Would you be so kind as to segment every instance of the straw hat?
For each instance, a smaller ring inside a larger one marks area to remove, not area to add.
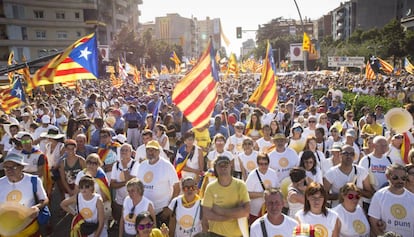
[[[60,139],[65,137],[65,134],[63,134],[59,133],[59,130],[55,128],[49,128],[47,132],[44,132],[40,134],[40,137],[44,138],[59,139]]]
[[[29,217],[34,211],[30,208],[22,205],[16,202],[5,202],[0,204],[0,236],[13,236],[21,232],[27,225],[31,223],[33,219]]]

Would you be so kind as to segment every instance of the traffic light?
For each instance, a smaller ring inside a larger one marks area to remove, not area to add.
[[[236,37],[238,38],[242,38],[242,27],[236,27]]]

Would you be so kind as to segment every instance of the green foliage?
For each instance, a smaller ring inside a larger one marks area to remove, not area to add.
[[[395,99],[392,99],[379,96],[363,95],[358,95],[355,93],[350,92],[346,90],[341,90],[343,93],[343,101],[346,105],[346,110],[353,109],[356,119],[358,119],[363,116],[360,112],[362,107],[367,106],[373,110],[376,105],[381,105],[384,109],[385,112],[392,108],[398,107],[402,107],[402,103]],[[313,91],[314,97],[318,100],[327,94],[327,89],[319,89]]]

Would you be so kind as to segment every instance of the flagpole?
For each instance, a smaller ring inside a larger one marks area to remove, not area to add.
[[[299,9],[298,5],[296,1],[297,0],[294,0],[294,2],[295,4],[300,18],[302,31],[302,36],[305,32],[304,24],[303,22],[300,10]],[[309,52],[301,50],[303,51],[304,68],[305,73],[307,70],[308,72],[307,63],[307,55],[308,57],[307,53]]]

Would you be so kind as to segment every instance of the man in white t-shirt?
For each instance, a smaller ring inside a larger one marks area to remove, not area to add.
[[[117,222],[119,223],[121,216],[122,212],[122,208],[124,200],[128,194],[126,184],[129,180],[135,177],[135,175],[138,171],[139,166],[139,162],[137,162],[131,158],[133,149],[131,145],[127,143],[123,143],[120,149],[120,161],[117,161],[113,164],[111,172],[110,187],[112,189],[115,191],[115,199],[112,204],[112,215]]]
[[[146,144],[146,160],[141,163],[138,169],[137,174],[133,174],[144,183],[144,196],[153,202],[154,206],[154,210],[156,214],[157,226],[160,227],[162,223],[169,223],[169,213],[168,205],[174,197],[178,196],[180,189],[178,177],[174,167],[168,160],[160,158],[160,152],[161,148],[158,142],[153,139]]]
[[[344,145],[341,150],[341,162],[340,164],[329,169],[325,175],[323,179],[323,184],[325,189],[328,193],[328,199],[332,201],[332,208],[338,205],[339,194],[340,192],[340,188],[347,183],[352,183],[356,184],[361,191],[362,196],[369,198],[371,198],[373,193],[373,189],[369,181],[368,175],[368,171],[364,168],[358,165],[353,164],[353,158],[355,154],[353,146],[348,145]]]
[[[265,191],[264,196],[265,204],[267,212],[263,217],[256,220],[251,226],[250,233],[250,237],[280,236],[291,236],[295,228],[298,224],[298,222],[292,218],[283,214],[282,210],[284,203],[283,195],[280,190],[275,188],[272,188]]]
[[[379,236],[384,234],[384,232],[392,231],[402,236],[414,236],[414,212],[411,210],[414,205],[414,194],[404,188],[407,177],[407,172],[403,166],[399,164],[392,164],[386,168],[386,177],[388,180],[390,185],[379,190],[373,196],[368,213],[371,229],[375,236]]]
[[[387,185],[386,168],[393,163],[387,155],[388,147],[388,143],[385,137],[381,136],[376,136],[373,141],[374,145],[374,151],[362,158],[358,164],[368,170],[368,172],[372,175],[371,179],[371,183],[374,189],[374,190],[378,190],[386,185]],[[368,211],[369,204],[371,199],[363,198],[363,206],[365,211]]]
[[[278,133],[273,137],[273,141],[276,147],[273,151],[271,151],[268,155],[270,159],[270,167],[277,172],[280,181],[289,176],[289,173],[292,168],[299,165],[299,158],[296,152],[292,148],[285,147],[287,139],[283,133]]]

